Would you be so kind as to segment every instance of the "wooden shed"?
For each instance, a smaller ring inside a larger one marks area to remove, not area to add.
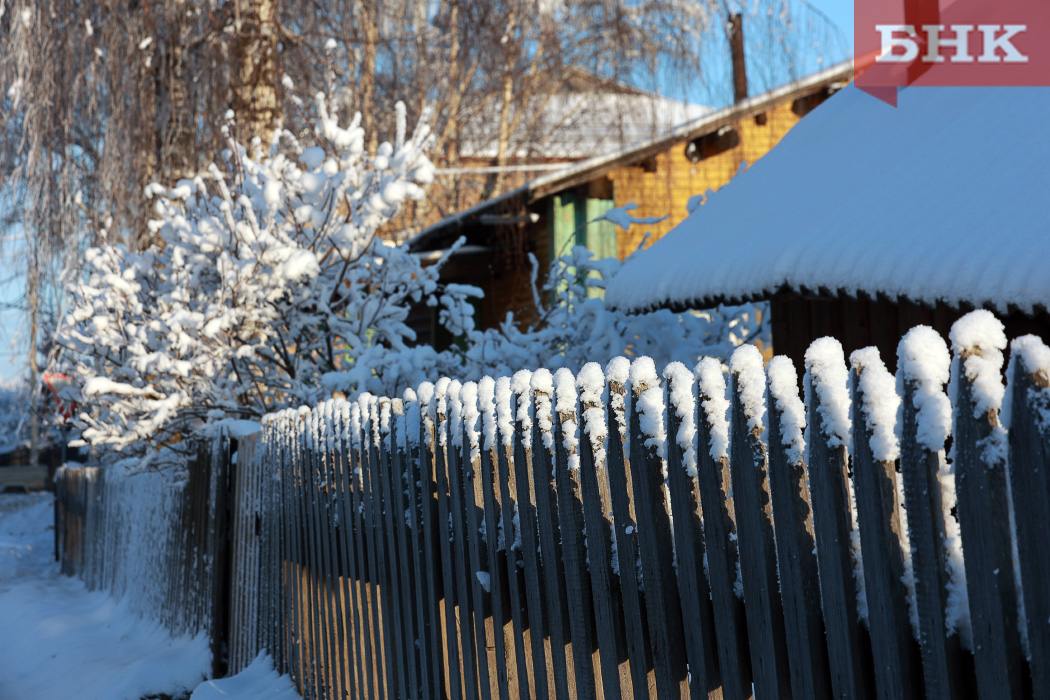
[[[773,350],[799,362],[811,341],[826,334],[841,338],[847,352],[874,344],[892,367],[900,333],[918,324],[929,325],[946,335],[954,319],[977,306],[991,309],[1005,322],[1008,337],[1031,333],[1050,338],[1050,213],[1045,204],[1050,143],[1042,129],[1042,117],[1050,108],[1050,88],[908,88],[901,92],[896,110],[851,86],[829,99],[754,167],[736,179],[660,241],[623,267],[607,290],[606,303],[627,310],[708,308],[721,303],[768,300],[771,305]]]
[[[476,312],[482,328],[498,324],[510,310],[521,320],[529,320],[533,309],[528,254],[534,255],[543,272],[554,257],[566,253],[575,245],[585,246],[599,256],[625,258],[638,248],[647,232],[656,240],[685,218],[690,198],[717,191],[774,147],[803,117],[849,82],[853,70],[847,63],[764,94],[741,100],[730,107],[710,112],[660,135],[542,176],[430,226],[410,241],[411,251],[434,260],[462,236],[467,243],[444,268],[443,280],[476,285],[486,292]],[[595,221],[604,211],[631,203],[638,205],[632,215],[665,219],[659,223],[623,232],[607,221]],[[425,327],[419,328],[420,338],[427,338]]]

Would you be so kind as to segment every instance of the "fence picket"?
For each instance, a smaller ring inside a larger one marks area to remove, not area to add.
[[[959,319],[952,328],[955,421],[953,462],[957,499],[957,510],[966,561],[966,580],[974,648],[981,651],[975,658],[978,692],[985,697],[1024,697],[1024,671],[1018,629],[1018,613],[1011,548],[1011,520],[1008,504],[1006,461],[1006,434],[999,425],[997,399],[988,395],[1002,389],[1000,374],[1006,340],[1000,323],[986,311],[975,311]]]
[[[569,689],[575,687],[573,654],[568,645],[565,623],[568,613],[568,605],[563,585],[563,560],[558,536],[559,520],[553,460],[553,430],[551,376],[547,370],[538,370],[532,374],[532,390],[535,421],[532,433],[531,474],[534,489],[541,569],[546,607],[547,630],[549,638],[556,698],[566,700],[569,696]]]
[[[665,395],[666,417],[666,469],[671,511],[675,562],[674,573],[677,579],[682,620],[691,622],[682,625],[689,672],[688,676],[690,695],[694,698],[706,697],[722,685],[717,658],[714,623],[708,582],[704,569],[706,554],[696,486],[694,397],[692,372],[680,364],[672,364],[663,372],[668,386]],[[683,434],[683,424],[686,420],[689,431]],[[681,402],[675,400],[675,396],[684,393]]]
[[[627,363],[625,359],[620,367],[610,363],[606,376],[609,398],[607,433],[608,437],[607,466],[613,513],[616,566],[622,597],[629,664],[635,696],[649,695],[655,687],[655,677],[649,677],[652,664],[647,628],[640,591],[638,547],[633,488],[627,477],[629,465],[624,443],[628,437],[626,402]]]
[[[958,635],[947,637],[945,617],[948,579],[947,560],[944,544],[946,536],[941,488],[938,477],[944,457],[943,444],[932,446],[920,442],[918,407],[927,398],[916,398],[920,390],[936,397],[943,395],[943,382],[937,387],[924,387],[910,365],[912,358],[924,350],[910,348],[911,343],[939,342],[942,350],[937,353],[938,369],[945,370],[948,363],[943,339],[928,327],[923,331],[917,328],[904,337],[898,349],[898,385],[902,386],[901,467],[905,497],[905,505],[914,575],[924,682],[927,698],[957,698],[962,695],[963,687],[961,651]]]
[[[589,567],[604,700],[617,700],[634,697],[628,665],[618,661],[627,654],[622,605],[613,587],[611,558],[612,506],[608,483],[606,462],[607,416],[601,401],[605,378],[599,365],[592,363],[582,369],[577,383],[581,399],[580,480],[587,559]]]
[[[398,681],[402,670],[395,654],[396,645],[391,604],[391,587],[383,523],[385,505],[382,493],[383,473],[387,471],[383,462],[383,424],[379,397],[370,396],[368,401],[369,421],[367,430],[368,444],[365,474],[368,503],[366,524],[371,537],[369,543],[371,587],[373,596],[374,628],[378,636],[377,651],[377,662],[379,666],[379,675],[383,680],[381,698],[397,698],[400,687]]]
[[[701,506],[704,517],[704,534],[708,559],[708,572],[716,630],[716,638],[724,697],[728,700],[739,700],[751,696],[751,671],[746,618],[742,598],[735,592],[739,569],[734,501],[730,484],[730,465],[727,451],[729,439],[726,411],[728,407],[725,383],[720,362],[712,358],[703,358],[694,370],[698,380],[696,413],[698,478]]]
[[[897,406],[891,400],[880,419],[877,402],[890,400],[894,381],[874,348],[852,353],[852,402],[854,482],[877,693],[881,699],[920,697],[922,680],[918,650],[911,629],[906,598],[904,558],[901,535],[903,527],[896,478],[897,441],[892,431]],[[879,450],[878,458],[875,453],[876,444]]]
[[[448,443],[451,435],[448,418],[448,404],[446,395],[447,379],[438,382],[436,414],[436,432],[437,436],[435,462],[436,484],[438,499],[438,516],[436,527],[439,542],[444,599],[445,641],[450,656],[446,669],[451,698],[463,698],[462,684],[464,679],[459,643],[460,639],[458,609],[456,605],[455,580],[452,547],[452,518],[451,514],[448,459],[453,452]]]
[[[463,387],[457,380],[449,384],[449,417],[448,478],[453,537],[453,554],[457,603],[465,685],[467,698],[479,698],[479,664],[485,651],[483,644],[479,645],[475,634],[473,611],[472,583],[476,578],[470,564],[469,544],[466,520],[466,503],[464,489],[465,458],[463,447],[465,441],[460,393]],[[487,685],[481,692],[488,694]]]
[[[596,698],[598,693],[595,681],[593,650],[596,646],[593,636],[594,616],[583,531],[583,518],[580,488],[575,379],[570,370],[560,370],[556,376],[553,436],[554,442],[554,465],[564,578],[562,583],[569,609],[569,627],[574,668],[574,696],[584,698]]]
[[[422,534],[422,555],[426,570],[423,584],[425,591],[426,609],[429,613],[428,639],[430,647],[430,676],[434,697],[440,697],[445,691],[445,678],[444,669],[457,667],[455,643],[441,644],[442,620],[439,601],[438,580],[444,581],[445,559],[435,558],[447,550],[447,537],[438,536],[439,543],[434,541],[435,534],[447,533],[447,521],[435,516],[435,502],[438,498],[438,477],[437,464],[439,448],[439,438],[432,401],[433,397],[433,385],[427,384],[420,387],[420,413],[421,417],[419,478],[420,498],[420,519]],[[450,600],[446,595],[445,600],[446,610]],[[438,653],[445,649],[445,654]]]
[[[397,535],[395,519],[403,520],[403,509],[395,505],[392,476],[397,466],[395,457],[396,421],[393,416],[392,400],[382,397],[378,402],[379,430],[379,455],[376,488],[381,507],[379,525],[382,531],[380,543],[383,562],[382,594],[384,603],[384,637],[389,639],[390,658],[396,666],[396,689],[391,691],[391,697],[401,697],[415,689],[410,687],[408,670],[411,666],[410,650],[406,642],[403,615],[409,613],[409,608],[402,606],[400,567],[398,561]]]
[[[776,560],[768,479],[766,447],[762,441],[763,402],[765,381],[761,357],[755,347],[744,345],[735,351],[732,358],[730,466],[735,508],[741,577],[743,585],[751,663],[756,695],[760,697],[782,697],[791,693],[782,606],[778,592]]]
[[[498,488],[497,455],[498,443],[495,398],[495,382],[487,376],[478,383],[479,410],[483,424],[479,458],[481,502],[489,580],[488,592],[491,603],[491,615],[497,673],[497,689],[501,700],[508,700],[514,685],[518,690],[518,697],[529,697],[528,682],[524,664],[524,649],[520,648],[518,630],[508,630],[509,604],[505,594],[509,588],[501,550],[510,552],[509,544],[501,541],[500,516],[502,509]]]
[[[868,646],[858,617],[858,588],[853,572],[855,567],[851,540],[853,527],[850,497],[848,442],[849,438],[848,397],[846,385],[847,373],[841,345],[834,339],[824,338],[814,342],[806,352],[805,388],[809,429],[808,460],[821,597],[827,639],[829,667],[833,692],[840,697],[865,698],[871,695]]]
[[[513,399],[516,410],[514,422],[513,455],[512,465],[515,471],[515,478],[521,546],[525,575],[529,626],[532,642],[533,664],[536,680],[535,690],[537,697],[545,699],[556,694],[551,644],[547,633],[547,616],[544,604],[539,562],[539,547],[536,518],[536,489],[532,467],[532,440],[531,391],[528,378],[516,374]]]
[[[648,382],[657,383],[655,375],[640,382],[633,376],[638,364],[632,366],[632,402],[628,410],[630,469],[639,536],[642,570],[649,635],[658,695],[669,698],[681,695],[684,688],[679,687],[685,677],[682,650],[683,642],[680,624],[681,612],[677,605],[677,593],[671,566],[671,535],[662,493],[662,459],[657,446],[646,444],[652,436],[642,433],[639,403],[643,393],[651,390],[660,393],[659,388],[650,386]]]
[[[768,364],[767,401],[770,489],[788,653],[791,666],[790,675],[793,698],[831,698],[831,691],[824,623],[820,607],[821,593],[819,583],[812,509],[810,505],[808,476],[804,458],[805,407],[798,395],[797,373],[789,357],[777,356]]]
[[[347,689],[349,697],[358,697],[364,694],[365,682],[362,661],[365,657],[361,637],[361,610],[358,604],[357,588],[358,578],[354,556],[352,498],[352,477],[350,471],[352,464],[352,439],[350,435],[349,407],[345,403],[338,406],[333,422],[335,450],[333,456],[334,485],[337,505],[338,557],[340,562],[339,571],[342,578],[343,605],[344,613],[347,617],[344,624],[347,654],[351,657],[347,661]]]
[[[475,382],[468,382],[463,385],[460,395],[463,425],[461,443],[461,478],[465,535],[468,549],[468,578],[470,586],[471,604],[478,663],[478,676],[482,699],[491,700],[494,691],[492,667],[499,663],[503,668],[505,688],[505,653],[499,659],[494,658],[491,640],[495,633],[490,616],[486,615],[488,594],[479,577],[485,566],[482,558],[481,531],[477,511],[485,506],[481,498],[481,485],[477,475],[480,468],[480,438],[478,421],[480,417],[477,402],[477,386]]]
[[[1050,521],[1050,426],[1043,417],[1050,415],[1050,349],[1035,336],[1025,336],[1014,341],[1011,346],[1011,359],[1008,371],[1008,390],[1005,411],[1009,411],[1009,475],[1015,519],[1030,663],[1033,697],[1050,697],[1050,584],[1050,547],[1046,547],[1046,524]]]

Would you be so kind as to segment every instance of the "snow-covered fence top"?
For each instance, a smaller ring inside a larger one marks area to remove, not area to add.
[[[394,398],[366,395],[268,416],[259,435],[241,441],[233,481],[230,665],[235,670],[266,648],[306,697],[615,697],[702,695],[719,688],[726,697],[826,696],[953,697],[975,682],[980,694],[1050,694],[1050,551],[1043,543],[1050,505],[1050,348],[1034,336],[1014,340],[1004,383],[1005,336],[993,315],[976,311],[957,323],[948,342],[928,328],[915,328],[901,340],[895,378],[873,348],[846,356],[834,338],[814,342],[800,368],[781,356],[768,362],[750,345],[739,348],[726,367],[713,359],[658,368],[647,358],[586,365],[579,373],[538,371],[463,383],[445,377]]]

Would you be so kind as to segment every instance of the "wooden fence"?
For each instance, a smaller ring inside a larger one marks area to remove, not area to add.
[[[229,570],[224,602],[228,624],[217,643],[235,672],[266,649],[307,698],[441,698],[828,697],[1050,697],[1050,549],[1044,543],[1050,511],[1050,349],[1031,336],[1014,341],[1004,388],[1001,326],[986,312],[974,312],[953,328],[953,359],[940,335],[917,327],[901,341],[895,378],[871,349],[852,354],[848,368],[837,341],[822,338],[808,351],[801,388],[790,359],[776,358],[766,366],[753,346],[738,348],[726,374],[718,361],[705,359],[693,370],[674,363],[659,376],[648,359],[587,366],[577,375],[543,370],[475,383],[440,380],[395,399],[367,395],[268,416],[260,434],[240,441],[229,481]],[[83,576],[91,566],[81,553],[106,527],[78,525],[79,481],[66,473],[60,490],[68,566]]]
[[[207,634],[211,640],[216,673],[224,671],[224,640],[229,617],[225,609],[228,553],[227,539],[229,439],[221,439],[201,447],[180,474],[152,471],[117,475],[95,467],[64,467],[56,472],[56,536],[61,572],[82,578],[90,590],[105,590],[127,601],[134,612],[156,619],[175,635]]]

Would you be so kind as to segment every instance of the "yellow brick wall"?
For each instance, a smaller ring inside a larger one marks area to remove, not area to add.
[[[616,207],[633,202],[639,206],[630,213],[637,217],[669,217],[656,225],[637,225],[625,232],[619,231],[618,252],[621,259],[635,251],[647,230],[652,232],[650,243],[665,234],[687,216],[686,206],[690,197],[721,188],[739,171],[741,163],[752,164],[771,149],[800,120],[791,109],[792,101],[789,97],[766,111],[765,125],[758,124],[754,115],[741,118],[732,124],[741,138],[738,146],[693,164],[685,155],[687,143],[679,143],[654,157],[648,172],[640,165],[623,166],[607,174],[612,181]]]

